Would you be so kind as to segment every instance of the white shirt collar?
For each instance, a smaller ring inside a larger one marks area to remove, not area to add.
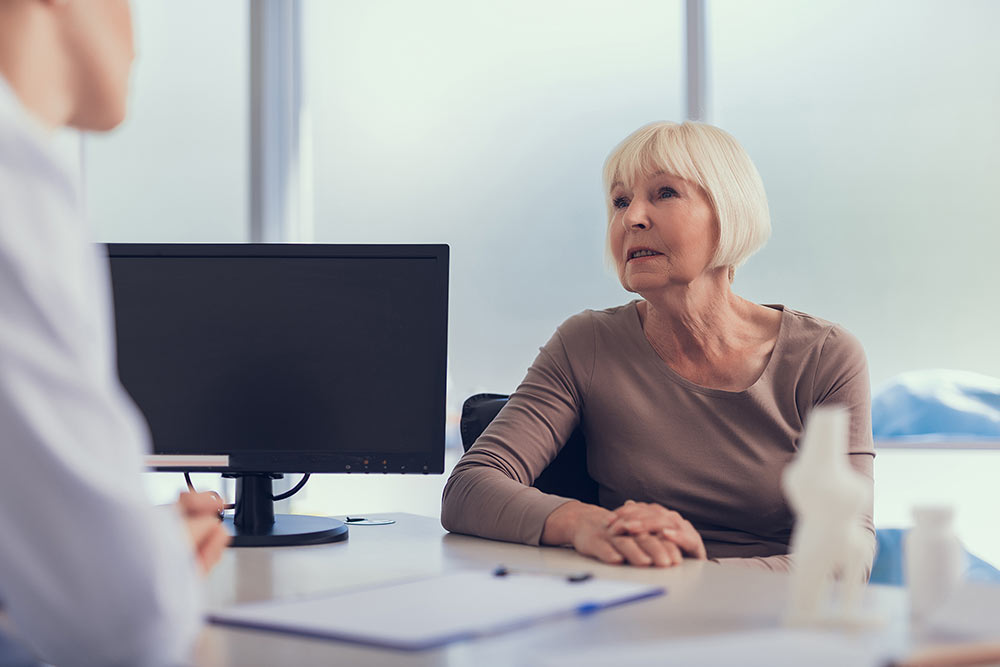
[[[15,97],[11,88],[5,77],[0,73],[0,104],[6,104]]]
[[[16,119],[20,124],[31,128],[32,133],[45,137],[49,137],[51,133],[39,119],[24,106],[4,76],[0,73],[0,114],[6,115],[13,120]]]
[[[20,100],[4,76],[0,74],[0,130],[6,125],[35,145],[39,152],[43,154],[75,190],[78,186],[79,178],[77,165],[65,155],[61,154],[54,145],[54,131],[44,125]]]

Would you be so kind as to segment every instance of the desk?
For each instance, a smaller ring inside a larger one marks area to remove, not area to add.
[[[501,563],[514,568],[560,572],[592,571],[596,576],[661,584],[669,590],[667,595],[584,616],[547,622],[519,631],[424,652],[401,652],[279,634],[207,626],[201,639],[195,664],[204,666],[239,665],[463,666],[522,665],[526,656],[632,640],[639,641],[722,632],[775,628],[784,606],[787,575],[690,560],[678,567],[664,570],[601,565],[568,549],[517,545],[446,533],[436,519],[407,514],[386,514],[398,523],[387,526],[352,525],[347,543],[289,548],[230,549],[208,579],[208,603],[218,605],[332,591],[403,578],[471,568],[491,569]],[[870,585],[866,602],[896,620],[885,631],[887,642],[906,642],[905,595],[898,589]]]

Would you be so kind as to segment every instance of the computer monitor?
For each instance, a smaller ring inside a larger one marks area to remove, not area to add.
[[[346,539],[346,526],[329,518],[274,516],[271,479],[283,473],[443,473],[444,461],[449,247],[442,245],[209,244],[109,244],[108,248],[115,310],[119,372],[122,383],[150,423],[155,470],[219,472],[236,478],[236,514],[230,519],[236,546],[314,543]]]

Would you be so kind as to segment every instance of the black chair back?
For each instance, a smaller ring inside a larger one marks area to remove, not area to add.
[[[589,504],[598,504],[598,485],[589,475],[587,468],[586,445],[582,431],[577,428],[556,457],[534,482],[533,486],[544,492],[576,499]],[[463,405],[460,429],[464,449],[467,451],[507,402],[508,395],[483,393],[470,396]]]

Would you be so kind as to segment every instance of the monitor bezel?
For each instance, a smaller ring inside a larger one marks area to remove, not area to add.
[[[435,312],[429,316],[440,318],[443,323],[439,345],[433,353],[440,359],[440,371],[433,380],[434,391],[438,404],[435,410],[440,416],[434,437],[435,444],[428,452],[402,454],[373,451],[351,451],[326,453],[280,450],[248,453],[232,452],[205,452],[206,457],[228,455],[229,465],[151,465],[151,470],[167,472],[250,473],[347,473],[440,474],[444,472],[446,403],[446,390],[450,247],[446,244],[307,244],[285,243],[194,244],[172,243],[156,244],[104,243],[109,261],[118,258],[196,258],[219,257],[279,258],[304,257],[310,258],[435,259],[438,267],[435,284]],[[158,449],[154,433],[151,455],[196,457],[201,455]]]

